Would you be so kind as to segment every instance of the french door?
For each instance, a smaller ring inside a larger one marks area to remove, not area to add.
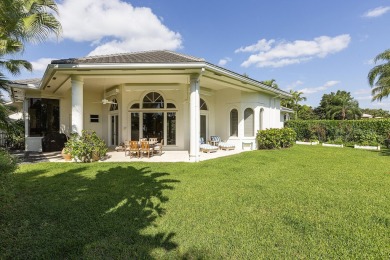
[[[110,145],[113,146],[117,146],[119,143],[119,116],[117,115],[110,115],[110,136],[109,136],[110,141]]]

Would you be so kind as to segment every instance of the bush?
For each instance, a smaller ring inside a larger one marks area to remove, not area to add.
[[[292,128],[297,134],[297,140],[309,140],[314,138],[312,137],[317,137],[320,142],[330,142],[333,140],[342,140],[343,143],[355,144],[371,142],[382,144],[384,143],[390,133],[390,119],[373,119],[371,120],[312,120],[303,121],[299,120],[293,120],[286,122],[286,126]]]
[[[10,202],[13,197],[13,174],[17,167],[17,159],[13,156],[9,154],[6,150],[0,148],[0,216],[4,213],[7,207],[11,204]]]
[[[99,159],[105,156],[108,150],[103,140],[96,135],[96,132],[88,130],[83,130],[81,137],[77,133],[71,134],[70,138],[65,145],[64,153],[70,153],[73,158],[77,161],[86,162],[91,162],[94,158]]]
[[[258,131],[257,136],[258,145],[259,149],[267,149],[286,148],[291,147],[294,143],[296,139],[296,134],[294,130],[290,128],[284,128],[282,129],[272,129],[262,130]]]

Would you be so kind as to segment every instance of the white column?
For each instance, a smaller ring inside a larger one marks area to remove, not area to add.
[[[29,103],[29,99],[24,99],[23,104],[23,117],[25,125],[25,137],[28,137],[30,133],[29,132],[29,115],[28,111]]]
[[[190,162],[199,162],[199,156],[200,142],[199,144],[200,136],[200,95],[199,74],[194,74],[196,75],[191,75],[190,82],[190,153],[189,157]]]
[[[71,80],[72,96],[72,122],[71,131],[72,133],[77,132],[80,136],[83,129],[83,80],[81,77],[77,76],[72,76]]]

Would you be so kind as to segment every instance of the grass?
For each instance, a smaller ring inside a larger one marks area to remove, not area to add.
[[[67,163],[44,163],[21,165],[15,177],[16,202],[13,209],[0,224],[0,258],[19,259],[46,259],[67,258],[104,259],[108,258],[205,259],[223,258],[232,259],[284,258],[337,258],[388,259],[390,255],[390,157],[388,151],[378,152],[360,150],[320,147],[296,146],[288,150],[256,151],[194,164],[178,163],[108,163],[77,164]]]

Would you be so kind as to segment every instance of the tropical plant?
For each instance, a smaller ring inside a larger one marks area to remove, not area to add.
[[[386,63],[376,65],[375,67],[371,69],[368,75],[368,79],[369,83],[372,88],[372,101],[380,101],[384,98],[390,96],[390,49],[389,49],[379,54],[375,57],[374,62],[376,63],[380,61],[384,61]]]
[[[70,153],[72,157],[77,161],[84,162],[91,162],[95,156],[97,160],[105,156],[108,150],[103,140],[97,136],[96,132],[88,130],[83,130],[81,137],[76,133],[71,134],[70,138],[65,145],[64,149],[64,153]]]
[[[2,0],[0,3],[0,66],[15,75],[19,74],[21,67],[31,71],[32,67],[31,64],[24,60],[20,60],[6,59],[5,56],[21,53],[23,51],[25,42],[41,42],[49,37],[53,33],[58,36],[61,31],[61,25],[54,15],[54,13],[58,13],[58,9],[54,0]],[[0,77],[4,75],[1,73]]]
[[[275,79],[271,79],[271,80],[262,81],[262,83],[266,85],[274,88],[279,89],[279,87],[277,83],[274,81],[276,81]]]
[[[290,90],[291,98],[285,99],[282,101],[282,105],[292,109],[294,110],[294,116],[296,121],[298,118],[298,112],[301,106],[299,103],[299,102],[308,100],[306,98],[306,97],[301,96],[305,93],[301,92],[292,90]]]
[[[349,92],[338,90],[336,93],[332,92],[329,94],[324,94],[320,102],[320,106],[314,110],[317,115],[321,119],[337,119],[341,120],[350,119],[354,119],[359,118],[362,114],[357,101],[353,98]]]

